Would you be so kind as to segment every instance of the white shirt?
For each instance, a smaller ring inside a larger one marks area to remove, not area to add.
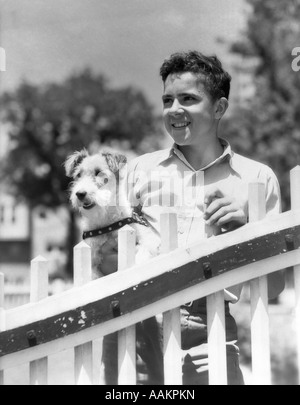
[[[216,227],[207,227],[203,218],[204,208],[204,192],[216,184],[225,194],[233,196],[241,204],[247,216],[248,212],[248,190],[250,182],[260,182],[264,184],[267,216],[281,213],[280,187],[276,176],[272,170],[266,165],[245,157],[233,152],[227,140],[219,139],[224,148],[222,155],[212,162],[199,170],[195,170],[189,163],[175,144],[170,148],[146,154],[133,159],[129,165],[129,178],[132,204],[139,206],[143,214],[153,228],[160,234],[160,214],[166,211],[177,212],[178,238],[178,247],[184,247],[222,231]]]

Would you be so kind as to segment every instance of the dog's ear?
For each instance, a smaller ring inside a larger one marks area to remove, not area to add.
[[[74,171],[77,166],[88,156],[88,152],[85,148],[80,151],[77,151],[68,157],[64,164],[66,175],[69,177],[73,177]]]
[[[119,172],[123,169],[127,162],[127,160],[126,156],[117,153],[103,152],[102,154],[105,158],[108,166],[110,170],[114,173],[118,173]]]

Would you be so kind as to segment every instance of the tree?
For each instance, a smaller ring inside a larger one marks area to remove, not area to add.
[[[84,147],[95,150],[103,144],[110,145],[121,142],[122,146],[137,153],[143,152],[143,141],[148,138],[159,139],[157,122],[151,106],[141,92],[131,87],[120,89],[113,89],[108,86],[106,78],[101,75],[96,75],[87,70],[77,74],[73,75],[61,84],[53,83],[41,86],[35,86],[28,83],[22,83],[16,91],[4,94],[1,100],[1,108],[3,119],[10,124],[10,141],[11,146],[7,158],[1,165],[1,178],[10,184],[10,191],[18,198],[24,199],[30,207],[43,206],[54,209],[61,206],[69,208],[70,218],[69,240],[67,242],[70,261],[67,270],[71,272],[72,249],[76,242],[75,217],[68,201],[68,185],[69,181],[64,172],[63,163],[69,154]],[[153,149],[157,146],[153,140]]]
[[[289,171],[300,162],[300,72],[294,72],[291,66],[293,58],[292,50],[299,45],[300,31],[299,21],[300,17],[300,0],[246,0],[251,7],[246,30],[241,40],[233,44],[231,50],[242,57],[242,63],[247,66],[252,65],[252,78],[255,89],[255,93],[252,99],[236,108],[232,116],[224,124],[224,131],[239,152],[266,163],[271,166],[279,178],[281,187],[284,210],[289,209],[290,205],[289,186]]]

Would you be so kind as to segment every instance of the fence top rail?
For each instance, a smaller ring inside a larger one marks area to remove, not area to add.
[[[228,275],[231,271],[271,257],[284,256],[294,252],[293,260],[298,262],[300,256],[297,251],[300,244],[300,212],[293,211],[285,213],[257,223],[253,223],[234,231],[160,256],[141,266],[135,266],[122,272],[103,278],[43,300],[38,303],[26,305],[6,312],[6,331],[0,333],[0,357],[33,346],[49,342],[117,318],[122,315],[126,315],[160,300],[194,286],[198,287],[200,283],[211,280],[210,287],[219,274],[223,276],[221,289],[236,284],[236,280],[232,283]],[[216,285],[216,291],[220,289],[220,285]],[[177,306],[185,303],[177,301]]]

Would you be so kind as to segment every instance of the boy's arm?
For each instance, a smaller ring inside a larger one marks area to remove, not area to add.
[[[227,195],[217,187],[212,188],[206,193],[204,202],[206,206],[206,210],[204,214],[204,218],[209,226],[216,225],[230,231],[246,224],[247,222],[247,214],[243,205],[232,196]],[[267,215],[278,214],[281,210],[279,185],[276,177],[272,171],[268,177],[267,182],[265,178],[266,190],[266,203]],[[285,286],[284,271],[279,271],[268,275],[268,293],[270,300],[276,297],[281,293]]]
[[[266,210],[267,216],[275,215],[281,213],[281,196],[279,183],[277,178],[273,171],[269,167],[268,170],[261,176],[265,176],[266,182]],[[285,276],[284,270],[282,270],[268,275],[268,293],[269,299],[273,299],[277,297],[284,289],[285,285]]]

